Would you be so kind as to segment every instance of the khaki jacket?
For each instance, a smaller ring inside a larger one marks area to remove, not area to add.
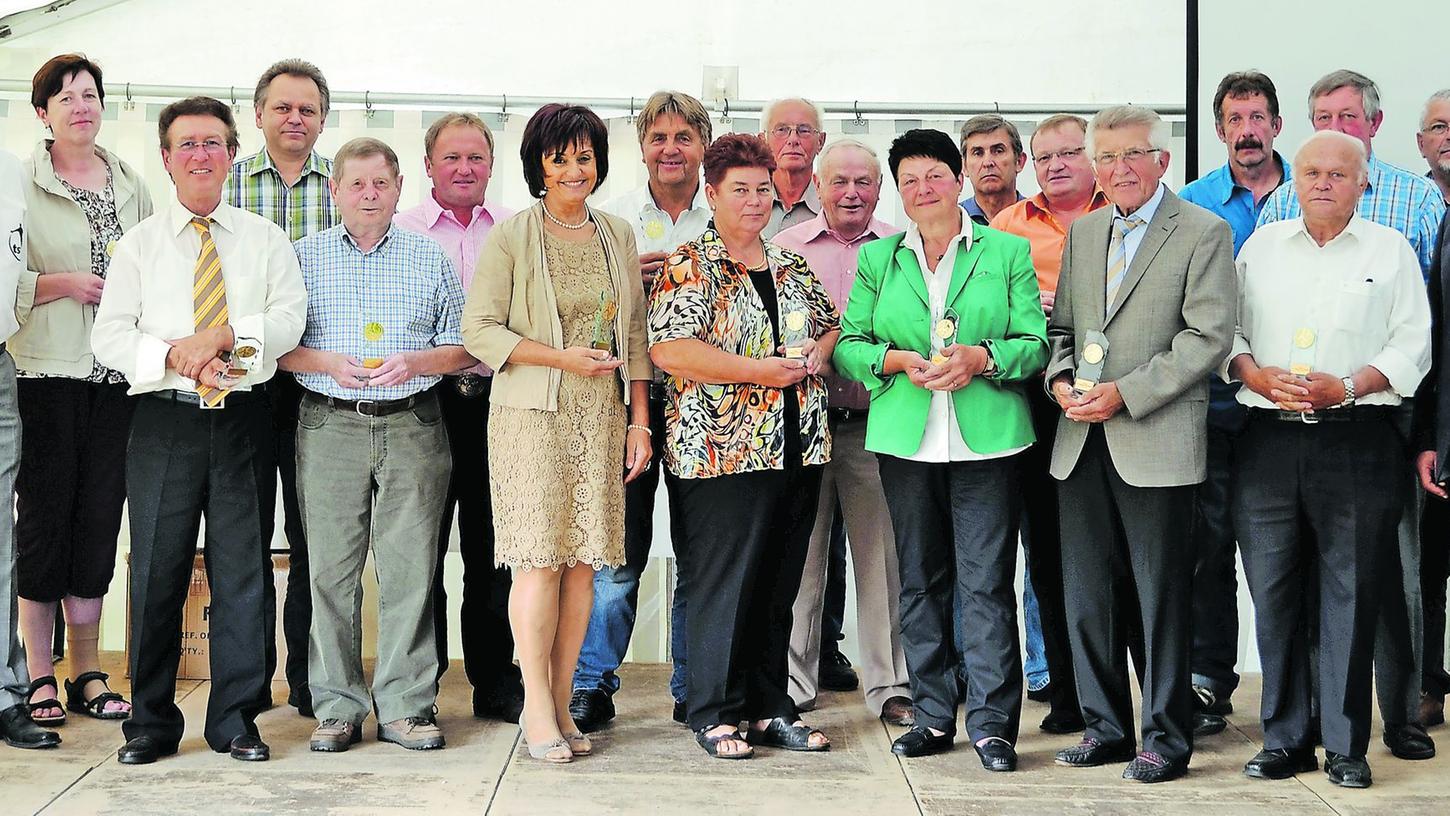
[[[86,217],[55,174],[46,140],[41,140],[24,166],[31,183],[27,185],[25,226],[28,248],[27,268],[21,275],[16,300],[15,314],[22,327],[7,344],[19,370],[81,378],[91,375],[94,364],[90,341],[96,307],[63,297],[38,306],[34,304],[37,280],[43,274],[91,271],[90,229]],[[97,146],[97,154],[110,165],[117,212],[122,231],[128,231],[153,212],[152,201],[143,179],[134,169],[106,150]]]
[[[510,364],[506,361],[521,340],[527,339],[562,350],[563,334],[553,285],[543,250],[544,217],[540,203],[500,223],[491,229],[479,258],[461,319],[464,345],[468,352],[495,371],[490,402],[517,408],[556,411],[562,372],[552,367]],[[626,405],[630,399],[630,380],[652,380],[653,370],[647,354],[647,340],[644,319],[644,298],[635,239],[627,221],[593,209],[618,307],[613,334],[624,364],[618,371]]]

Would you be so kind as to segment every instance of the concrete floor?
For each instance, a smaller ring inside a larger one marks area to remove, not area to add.
[[[59,750],[38,752],[0,748],[0,814],[66,814],[379,814],[409,812],[517,814],[821,814],[1079,814],[1210,813],[1214,814],[1395,813],[1403,816],[1450,813],[1450,757],[1415,764],[1394,759],[1377,739],[1369,751],[1376,784],[1368,790],[1350,791],[1332,786],[1320,771],[1277,783],[1248,780],[1239,771],[1259,747],[1258,676],[1246,676],[1228,732],[1201,741],[1186,780],[1148,787],[1120,779],[1121,766],[1081,770],[1053,765],[1052,753],[1073,740],[1044,734],[1035,728],[1047,707],[1026,703],[1018,774],[989,775],[966,744],[949,754],[903,762],[888,752],[898,729],[886,727],[866,711],[858,694],[828,694],[809,720],[829,733],[835,748],[826,754],[799,754],[763,749],[749,762],[725,762],[708,758],[669,716],[666,666],[627,665],[617,720],[594,738],[595,755],[562,767],[531,760],[519,744],[517,727],[468,717],[470,693],[458,662],[445,678],[440,708],[448,749],[416,753],[374,741],[374,724],[365,724],[365,741],[343,755],[310,754],[306,740],[315,723],[282,706],[265,713],[258,723],[273,752],[268,764],[244,764],[208,751],[200,733],[209,684],[184,681],[177,694],[189,725],[179,755],[146,767],[120,767],[113,754],[121,742],[119,726],[72,715]],[[116,679],[124,674],[121,655],[109,653],[107,663]],[[1431,731],[1450,752],[1450,732],[1442,727]],[[285,687],[278,684],[273,697],[285,699]]]

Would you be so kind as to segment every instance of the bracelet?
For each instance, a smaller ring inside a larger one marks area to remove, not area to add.
[[[642,430],[648,435],[652,437],[652,429],[645,425],[635,424],[627,424],[627,430]]]

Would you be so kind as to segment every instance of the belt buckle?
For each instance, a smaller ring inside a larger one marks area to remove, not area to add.
[[[1299,412],[1300,421],[1304,424],[1308,425],[1317,424],[1321,421],[1320,417],[1310,412]]]
[[[467,398],[472,398],[481,394],[483,389],[482,376],[474,373],[469,372],[459,375],[454,382],[455,391],[461,396]]]
[[[376,418],[377,414],[377,401],[373,400],[357,400],[354,405],[354,412],[360,416]],[[368,413],[364,411],[363,406],[368,404],[373,405],[373,413]]]

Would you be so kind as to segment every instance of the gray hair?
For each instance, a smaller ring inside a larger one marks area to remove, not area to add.
[[[1368,121],[1374,119],[1380,111],[1380,95],[1376,83],[1364,75],[1348,69],[1340,69],[1326,75],[1314,83],[1308,94],[1308,104],[1311,122],[1313,118],[1314,101],[1343,87],[1352,87],[1360,93],[1365,117]]]
[[[260,110],[265,102],[267,90],[274,79],[282,75],[290,75],[302,77],[312,80],[318,89],[321,103],[321,116],[325,118],[330,110],[330,91],[327,82],[319,68],[311,62],[297,58],[287,58],[279,61],[270,66],[261,76],[254,91],[254,108]]]
[[[773,100],[766,105],[762,113],[762,132],[768,132],[772,118],[776,110],[780,105],[793,102],[805,105],[811,109],[816,120],[815,126],[818,130],[824,128],[824,112],[820,106],[814,102],[803,97],[787,97]]]
[[[881,164],[877,153],[869,146],[858,140],[850,138],[837,138],[827,145],[818,156],[817,163],[817,172],[823,174],[828,162],[829,156],[838,149],[854,148],[862,151],[867,154],[879,177],[882,173]]]
[[[1350,148],[1355,156],[1361,182],[1368,176],[1368,154],[1363,143],[1358,139],[1338,131],[1327,129],[1315,132],[1305,139],[1294,155],[1293,164],[1297,168],[1300,155],[1309,147],[1319,142],[1333,142]]]
[[[1095,154],[1094,144],[1097,132],[1104,130],[1113,130],[1126,127],[1140,126],[1148,128],[1150,147],[1166,151],[1170,146],[1171,127],[1153,109],[1134,105],[1121,105],[1106,108],[1098,112],[1089,123],[1086,132],[1086,145],[1090,156]]]
[[[1427,123],[1431,106],[1437,102],[1450,102],[1450,88],[1446,88],[1435,92],[1428,98],[1423,108],[1420,122],[1422,130]]]
[[[997,114],[981,114],[970,118],[963,124],[960,134],[960,147],[965,155],[967,140],[970,136],[993,133],[999,130],[1006,130],[1015,157],[1024,155],[1023,143],[1018,128],[1009,121]]]

